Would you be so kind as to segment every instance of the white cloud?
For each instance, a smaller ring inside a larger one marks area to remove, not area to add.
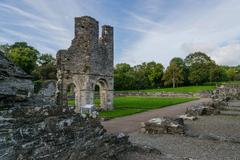
[[[137,28],[138,30],[142,30],[140,38],[130,44],[123,50],[119,61],[134,64],[141,63],[141,62],[154,60],[164,64],[165,66],[168,65],[170,59],[174,57],[180,57],[185,58],[186,55],[194,51],[203,51],[211,55],[219,64],[230,64],[235,65],[240,63],[235,59],[228,56],[235,54],[235,58],[240,56],[240,52],[238,52],[238,44],[230,44],[224,47],[221,47],[223,44],[237,39],[240,33],[240,22],[238,21],[240,12],[240,1],[234,0],[230,0],[228,1],[215,1],[215,5],[211,4],[199,6],[189,5],[183,6],[184,9],[178,9],[182,12],[178,13],[177,11],[170,14],[167,18],[154,20],[154,24],[146,20],[147,14],[142,18],[136,15],[131,17],[136,20],[135,24],[130,23],[131,28]],[[153,17],[148,17],[149,19],[153,19]],[[159,13],[161,10],[159,7]],[[142,21],[144,17],[144,22]]]
[[[232,43],[227,45],[226,45],[222,47],[217,48],[212,54],[213,59],[215,59],[217,63],[222,64],[233,66],[238,65],[240,64],[240,43]]]
[[[55,0],[51,1],[47,0],[22,0],[19,2],[13,3],[9,1],[4,3],[0,1],[0,13],[5,16],[0,17],[0,28],[5,28],[0,31],[2,31],[1,36],[2,36],[1,41],[5,43],[6,41],[9,43],[20,40],[25,40],[29,43],[34,45],[38,49],[42,52],[50,52],[54,55],[59,49],[68,48],[73,38],[74,30],[74,17],[82,16],[86,14],[94,17],[101,16],[101,3],[93,0],[83,1],[85,0]]]
[[[237,59],[232,56],[239,57],[238,46],[240,42],[233,42],[240,37],[240,23],[239,19],[240,9],[240,0],[219,0],[203,1],[185,0],[172,2],[163,0],[150,0],[148,1],[142,0],[126,3],[116,1],[76,0],[51,0],[22,0],[13,4],[11,1],[4,3],[0,1],[0,11],[2,16],[0,18],[0,42],[6,42],[11,43],[18,40],[26,40],[43,52],[50,52],[55,54],[58,49],[69,47],[74,33],[73,18],[77,16],[89,15],[99,20],[100,24],[112,24],[115,28],[115,51],[116,62],[124,62],[132,64],[138,64],[142,62],[153,60],[162,63],[167,66],[172,57],[184,57],[191,52],[198,51],[202,51],[208,54],[217,62],[221,64],[238,64]]]
[[[8,43],[8,40],[4,38],[0,35],[0,44],[3,44]]]
[[[186,43],[182,44],[182,47],[181,47],[184,52],[187,53],[192,53],[200,51],[206,53],[208,53],[209,54],[214,52],[218,46],[216,44],[208,43]]]
[[[183,44],[182,49],[187,53],[193,53],[199,51],[206,53],[214,60],[215,60],[217,64],[230,65],[230,66],[239,65],[240,63],[239,61],[240,57],[240,42],[236,41],[232,41],[234,42],[230,42],[224,45],[218,46],[217,44],[203,43],[185,44]]]
[[[5,4],[0,3],[0,8],[1,6],[0,10],[2,8],[8,9],[17,13],[18,14],[28,18],[39,20],[43,20],[43,19],[30,13],[26,12],[25,11],[13,6]]]
[[[5,40],[1,40],[2,43],[7,43],[5,42],[11,43],[15,41],[26,41],[31,44],[36,44],[36,48],[43,52],[49,52],[55,54],[57,49],[66,48],[71,42],[73,31],[67,27],[70,27],[63,23],[64,19],[53,19],[47,18],[48,14],[51,14],[51,16],[55,16],[61,17],[58,8],[54,8],[54,6],[49,6],[49,11],[52,10],[51,13],[46,11],[46,8],[41,8],[40,1],[34,1],[35,7],[28,7],[22,8],[20,6],[13,4],[6,4],[0,3],[0,11],[11,17],[13,19],[0,22],[3,27],[1,27],[2,37]],[[25,6],[31,1],[25,1]],[[34,8],[38,6],[38,11]],[[34,13],[30,12],[34,9]],[[49,3],[45,3],[46,5]]]

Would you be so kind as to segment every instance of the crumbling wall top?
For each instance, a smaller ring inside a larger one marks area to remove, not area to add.
[[[98,36],[98,21],[91,17],[87,16],[82,16],[84,17],[76,17],[75,20],[75,38],[80,36],[87,35],[91,35],[99,37]],[[84,38],[83,36],[82,38]]]

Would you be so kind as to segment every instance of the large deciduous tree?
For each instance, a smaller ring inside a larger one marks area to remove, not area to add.
[[[186,67],[183,60],[180,58],[176,57],[171,60],[169,65],[166,70],[163,77],[164,85],[167,86],[172,85],[173,89],[174,88],[179,85],[184,83],[186,75]]]
[[[26,72],[29,74],[37,67],[37,60],[40,53],[39,52],[39,51],[34,48],[35,47],[30,46],[25,42],[17,42],[12,45],[4,44],[6,45],[1,45],[1,49],[5,54],[6,56],[12,60],[12,61]]]
[[[194,52],[196,53],[189,54],[184,60],[186,65],[189,69],[189,74],[188,78],[191,83],[196,85],[204,83],[209,81],[209,77],[210,69],[215,66],[216,66],[215,62],[208,56],[204,53],[200,52]]]
[[[161,84],[161,80],[163,76],[164,70],[164,68],[162,64],[154,62],[154,61],[147,63],[143,63],[142,65],[145,70],[145,73],[149,82],[149,86],[150,88],[159,87]]]

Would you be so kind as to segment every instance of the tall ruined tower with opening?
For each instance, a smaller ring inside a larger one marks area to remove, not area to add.
[[[75,85],[75,98],[76,112],[79,112],[81,106],[88,104],[93,104],[94,96],[95,85],[99,85],[100,93],[101,107],[105,109],[113,109],[113,69],[114,71],[113,62],[113,27],[106,25],[102,26],[102,33],[99,39],[99,26],[98,21],[91,17],[85,16],[81,17],[75,17],[75,36],[70,47],[66,50],[59,50],[57,54],[57,75],[58,79],[57,84],[57,101],[58,105],[65,107],[68,105],[67,98],[67,89],[69,85]]]

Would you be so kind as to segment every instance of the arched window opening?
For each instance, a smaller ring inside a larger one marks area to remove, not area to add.
[[[98,108],[102,107],[101,106],[100,97],[100,86],[97,84],[96,83],[94,90],[94,101],[93,99],[94,105]]]
[[[76,87],[72,82],[69,86],[68,84],[67,91],[67,98],[68,106],[75,106],[76,104]]]
[[[94,94],[94,103],[96,107],[105,108],[107,107],[107,93],[108,95],[107,81],[103,79],[100,79],[96,82],[94,90],[95,91]]]

